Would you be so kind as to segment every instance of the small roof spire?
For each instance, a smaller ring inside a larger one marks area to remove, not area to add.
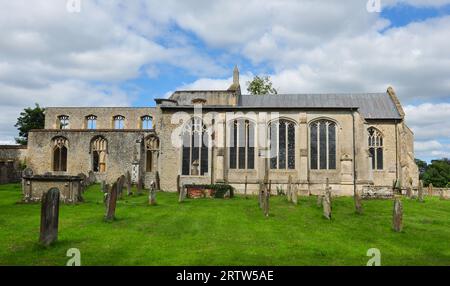
[[[236,64],[233,71],[233,82],[231,86],[230,86],[228,90],[231,91],[238,91],[240,92],[239,72],[238,66]]]

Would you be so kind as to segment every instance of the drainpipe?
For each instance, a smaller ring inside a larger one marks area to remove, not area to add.
[[[354,195],[356,192],[356,154],[355,141],[356,143],[355,134],[355,121],[354,110],[352,110],[352,114],[353,134],[352,138],[353,142],[353,183]]]
[[[398,122],[396,122],[395,127],[395,141],[396,145],[395,143],[396,149],[396,181],[400,180],[399,179],[398,170]]]

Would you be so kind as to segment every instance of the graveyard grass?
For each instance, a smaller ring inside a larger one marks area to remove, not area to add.
[[[364,215],[354,214],[353,198],[338,198],[333,201],[333,218],[330,222],[322,217],[322,210],[316,206],[316,197],[300,197],[297,207],[288,203],[284,197],[272,197],[270,203],[270,217],[265,218],[257,205],[257,197],[238,197],[228,200],[213,199],[187,200],[179,205],[177,194],[157,192],[157,206],[148,206],[148,196],[133,196],[117,202],[116,221],[106,223],[102,220],[105,212],[99,185],[91,186],[84,195],[86,202],[78,205],[60,205],[59,241],[48,249],[38,245],[40,214],[40,204],[27,205],[20,204],[21,192],[19,184],[0,186],[0,265],[47,265],[64,266],[70,258],[65,256],[68,249],[77,247],[81,252],[81,265],[88,265],[305,265],[365,265],[370,258],[366,256],[368,249],[377,247],[381,252],[381,265],[450,265],[450,249],[449,245],[450,231],[450,202],[427,197],[425,203],[420,203],[415,200],[403,199],[404,215],[404,228],[402,233],[396,233],[391,230],[393,202],[389,200],[363,201]]]

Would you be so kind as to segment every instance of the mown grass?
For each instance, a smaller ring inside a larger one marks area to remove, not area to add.
[[[48,249],[38,245],[40,217],[40,205],[17,204],[21,198],[20,184],[0,186],[0,265],[65,265],[68,259],[65,252],[70,248],[78,248],[81,252],[81,265],[289,265],[365,265],[369,259],[366,255],[368,248],[378,248],[381,252],[381,265],[450,265],[450,201],[441,201],[435,198],[427,198],[425,204],[404,198],[404,232],[396,233],[391,230],[392,210],[392,201],[386,200],[364,201],[364,215],[355,215],[352,198],[338,198],[333,201],[333,218],[330,222],[322,217],[322,210],[316,206],[316,197],[301,197],[298,206],[291,205],[282,197],[271,197],[271,215],[266,219],[258,207],[256,197],[245,198],[239,197],[229,200],[210,199],[188,200],[179,204],[175,193],[157,193],[158,206],[147,206],[147,196],[134,196],[118,202],[116,221],[109,223],[103,222],[104,208],[99,185],[91,186],[85,194],[85,203],[77,205],[60,205],[59,241]]]

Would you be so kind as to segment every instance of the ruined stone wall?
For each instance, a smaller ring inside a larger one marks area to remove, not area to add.
[[[35,175],[42,175],[49,172],[55,175],[68,175],[75,176],[81,173],[86,174],[92,170],[93,162],[90,146],[91,140],[96,136],[101,135],[108,141],[108,152],[106,158],[106,171],[103,173],[95,173],[97,182],[104,180],[108,183],[112,183],[120,176],[132,171],[132,165],[135,160],[139,161],[140,166],[145,166],[145,156],[143,151],[142,140],[151,132],[137,131],[118,131],[114,130],[108,131],[72,131],[68,130],[50,131],[34,131],[29,133],[29,147],[28,166],[33,170]],[[53,157],[53,144],[52,139],[58,136],[62,136],[68,139],[67,172],[54,172],[52,163]],[[141,170],[141,175],[145,176],[145,173]]]
[[[0,146],[0,184],[4,184],[8,183],[19,182],[21,178],[21,171],[22,167],[27,163],[27,150],[26,146],[5,145],[7,146]]]
[[[113,117],[118,115],[125,116],[124,129],[141,129],[141,116],[152,116],[155,120],[155,108],[149,108],[145,107],[141,108],[123,107],[73,107],[47,107],[45,113],[45,129],[59,129],[59,122],[58,117],[62,115],[69,116],[69,129],[87,129],[87,122],[86,117],[92,115],[98,116],[97,117],[96,129],[114,129]]]

